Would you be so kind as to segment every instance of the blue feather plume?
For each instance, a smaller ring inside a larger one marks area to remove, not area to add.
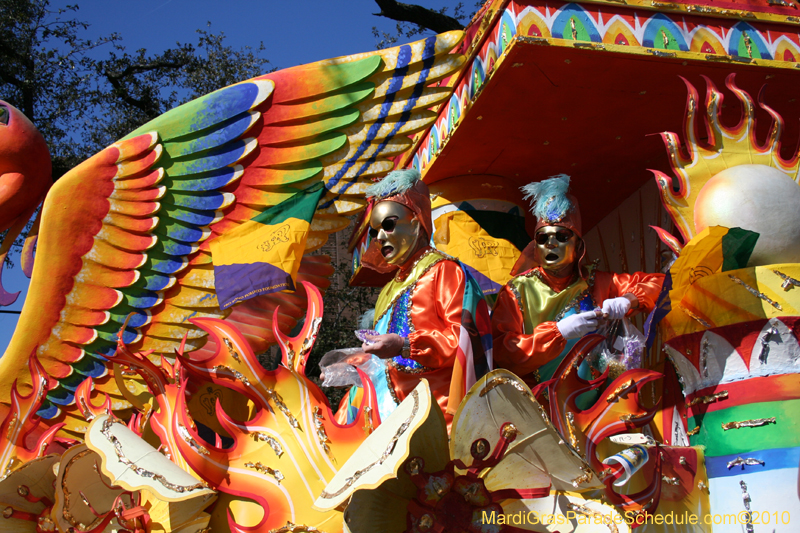
[[[414,187],[417,182],[421,179],[420,173],[414,169],[396,170],[391,172],[383,179],[367,188],[365,192],[367,197],[384,198],[394,195],[400,194]]]
[[[358,322],[358,329],[372,329],[374,325],[374,321],[375,309],[367,310],[367,311],[359,317]]]
[[[524,199],[531,199],[532,212],[537,219],[553,222],[561,220],[573,206],[567,195],[570,180],[570,176],[561,173],[541,182],[534,182],[520,188],[524,195]]]

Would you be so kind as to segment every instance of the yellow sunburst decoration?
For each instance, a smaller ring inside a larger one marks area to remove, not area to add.
[[[706,146],[699,143],[695,133],[699,99],[697,89],[684,78],[688,91],[684,134],[686,141],[685,152],[681,150],[680,140],[677,134],[670,132],[662,133],[675,177],[671,177],[659,171],[653,171],[659,186],[663,201],[686,243],[707,225],[698,219],[698,200],[707,182],[725,170],[744,165],[757,165],[779,170],[797,182],[800,154],[794,154],[790,160],[783,159],[780,154],[781,138],[784,126],[783,118],[759,98],[757,104],[773,118],[767,139],[760,145],[755,135],[755,105],[750,95],[736,86],[733,73],[726,78],[726,85],[742,103],[743,113],[739,124],[731,128],[723,126],[719,120],[719,111],[722,105],[723,96],[710,79],[706,78],[707,87],[705,103],[706,125],[709,142]]]

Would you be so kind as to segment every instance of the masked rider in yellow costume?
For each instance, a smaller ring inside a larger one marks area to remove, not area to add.
[[[376,303],[372,328],[379,333],[362,346],[364,351],[379,358],[378,373],[368,372],[377,392],[379,409],[382,421],[413,390],[423,377],[427,380],[449,424],[461,400],[475,380],[491,368],[491,329],[488,310],[479,285],[460,262],[430,246],[432,232],[431,207],[428,189],[415,169],[393,172],[367,190],[367,196],[375,199],[369,223],[371,242],[362,262],[383,273],[397,267],[396,276],[382,290]],[[360,404],[361,389],[355,386],[342,401],[338,415],[340,423],[349,423],[354,419]]]
[[[619,319],[636,312],[649,312],[653,309],[663,281],[663,274],[615,274],[599,271],[584,265],[585,246],[582,239],[580,211],[576,199],[568,193],[569,177],[562,174],[540,182],[532,183],[522,188],[533,204],[532,212],[537,218],[534,239],[523,252],[512,272],[522,272],[507,283],[500,291],[492,315],[494,358],[496,366],[508,369],[522,377],[532,386],[551,377],[563,357],[581,337],[597,329],[602,319]]]

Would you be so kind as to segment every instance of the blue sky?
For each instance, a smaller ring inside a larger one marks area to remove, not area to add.
[[[229,44],[236,47],[248,45],[255,47],[263,40],[266,48],[265,56],[279,69],[329,58],[375,49],[375,40],[371,32],[372,25],[387,32],[394,28],[395,22],[372,14],[380,10],[373,0],[318,0],[290,1],[268,0],[142,0],[138,1],[78,0],[80,18],[92,24],[90,34],[97,36],[118,32],[130,51],[143,47],[154,50],[161,50],[175,45],[176,41],[196,43],[195,30],[206,27],[210,21],[212,32],[224,31]],[[417,0],[420,4],[433,8],[449,7],[450,14],[458,2],[450,0]],[[474,0],[467,0],[466,4],[474,4]]]
[[[392,32],[396,22],[372,15],[380,10],[373,0],[305,0],[301,1],[257,0],[74,0],[70,1],[50,0],[54,9],[77,3],[80,8],[73,17],[91,24],[84,37],[94,39],[117,32],[130,54],[142,47],[155,53],[174,46],[176,42],[197,44],[196,30],[209,27],[213,33],[225,32],[226,44],[235,48],[246,46],[257,47],[262,41],[266,49],[263,55],[278,69],[330,58],[374,50],[376,42],[371,30],[374,25],[381,31]],[[10,292],[23,291],[16,303],[6,309],[21,310],[28,281],[17,267],[3,270],[3,286]],[[17,315],[0,313],[0,353],[4,353],[16,326]],[[458,2],[454,0],[405,0],[436,9],[448,6],[450,15]],[[475,0],[465,0],[467,12],[474,10]]]

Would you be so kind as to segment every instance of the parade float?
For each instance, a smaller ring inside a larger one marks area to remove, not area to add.
[[[529,2],[487,1],[464,32],[450,32],[407,45],[286,69],[234,85],[174,109],[94,156],[50,186],[45,144],[28,120],[12,107],[0,102],[0,169],[5,187],[3,254],[43,200],[20,263],[32,281],[16,332],[0,363],[1,531],[238,531],[291,532],[312,531],[794,531],[799,518],[797,409],[800,391],[797,321],[800,250],[796,83],[800,36],[793,2]],[[572,176],[570,189],[581,206],[586,257],[604,272],[668,272],[653,313],[634,319],[648,345],[638,364],[597,365],[588,376],[579,372],[608,340],[589,334],[571,345],[549,378],[533,384],[502,368],[465,378],[461,401],[445,417],[427,380],[421,380],[387,417],[380,412],[380,385],[359,369],[360,390],[350,422],[337,421],[336,408],[306,375],[308,357],[318,332],[332,269],[324,256],[308,255],[358,215],[350,241],[354,285],[384,285],[395,272],[373,270],[365,259],[374,240],[367,189],[393,169],[417,169],[430,192],[432,244],[463,263],[491,305],[509,279],[537,227],[519,187],[560,173]],[[263,369],[255,354],[277,344],[282,362],[276,370]]]

